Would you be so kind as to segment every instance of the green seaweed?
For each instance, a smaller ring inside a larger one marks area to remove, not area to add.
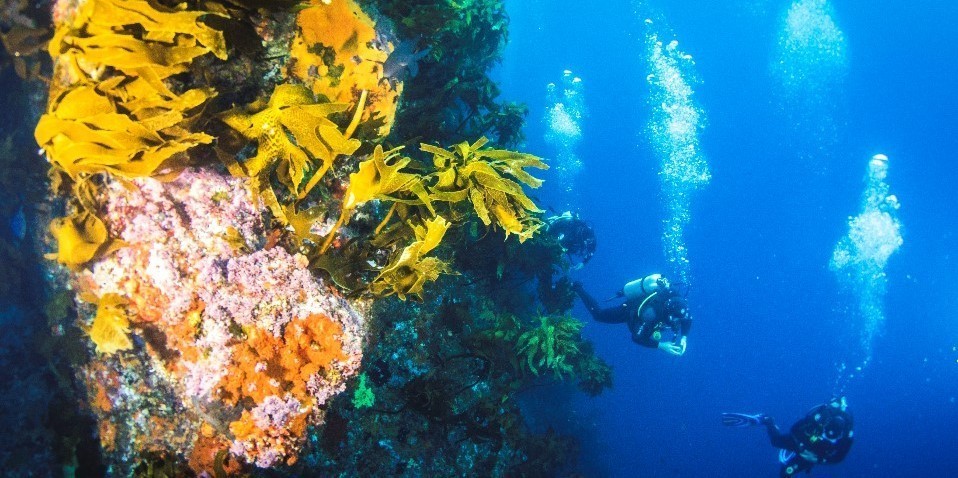
[[[581,352],[577,340],[584,324],[570,316],[541,316],[536,327],[523,333],[518,339],[516,345],[516,354],[520,356],[523,369],[537,375],[551,370],[555,377],[561,379],[574,374],[574,364]]]
[[[375,394],[368,384],[368,375],[364,372],[359,375],[357,384],[353,394],[352,404],[356,409],[368,408],[374,405],[375,401]]]

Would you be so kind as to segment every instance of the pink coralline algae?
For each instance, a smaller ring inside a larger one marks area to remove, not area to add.
[[[226,448],[245,461],[263,467],[294,461],[308,424],[322,423],[321,405],[341,391],[360,366],[363,320],[359,313],[309,271],[307,258],[278,247],[267,248],[261,216],[243,182],[212,171],[187,169],[170,183],[152,179],[110,180],[100,189],[101,215],[112,236],[123,241],[123,247],[96,262],[75,277],[80,296],[117,294],[126,299],[135,347],[112,356],[101,356],[83,372],[100,419],[101,436],[125,436],[126,444],[104,443],[104,448],[128,460],[146,449],[164,448],[194,462],[209,462],[207,455]]]

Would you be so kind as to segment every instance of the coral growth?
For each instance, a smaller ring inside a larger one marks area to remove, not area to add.
[[[298,14],[296,22],[298,30],[290,48],[291,60],[286,72],[290,78],[303,83],[314,93],[329,102],[356,103],[363,91],[369,96],[365,106],[363,118],[379,125],[376,135],[385,136],[391,128],[402,89],[401,82],[394,88],[384,73],[383,67],[387,60],[389,44],[378,39],[374,23],[353,0],[314,0]]]
[[[322,420],[317,408],[345,388],[345,381],[355,373],[360,361],[360,318],[349,306],[310,274],[304,257],[291,255],[281,248],[261,249],[265,241],[260,215],[242,182],[205,171],[187,169],[172,183],[142,178],[129,183],[109,181],[103,186],[104,220],[113,235],[122,239],[126,247],[92,264],[76,279],[81,291],[98,296],[101,309],[90,332],[93,337],[102,318],[127,318],[130,323],[108,322],[114,335],[102,340],[102,351],[140,356],[145,370],[127,369],[124,374],[131,387],[138,385],[137,373],[147,373],[171,390],[169,398],[184,414],[171,417],[171,427],[187,435],[175,443],[153,438],[153,443],[164,443],[164,448],[187,456],[200,437],[198,424],[207,423],[214,428],[213,438],[250,462],[266,467],[280,460],[294,460],[307,424]],[[254,419],[275,401],[271,396],[298,403],[296,416],[285,421]],[[101,407],[102,421],[133,435],[147,432],[127,429],[116,407]],[[104,405],[120,399],[120,390],[106,387]],[[126,326],[146,347],[133,346],[121,325]],[[231,232],[243,238],[246,247],[235,247]],[[125,315],[116,313],[122,297]]]
[[[487,147],[487,134],[502,148],[518,140],[524,107],[496,102],[497,88],[486,75],[504,41],[506,18],[500,1],[423,1],[401,14],[402,2],[377,1],[376,25],[353,0],[317,0],[295,7],[288,2],[169,3],[150,0],[61,0],[53,11],[57,22],[50,50],[56,63],[48,109],[34,133],[51,164],[54,191],[67,194],[66,211],[52,226],[60,267],[52,277],[69,279],[68,295],[77,297],[77,317],[63,318],[82,338],[84,358],[75,365],[97,423],[102,450],[111,472],[220,476],[285,464],[301,475],[548,475],[560,466],[569,442],[526,430],[514,394],[538,380],[576,377],[590,394],[610,384],[608,369],[564,317],[569,289],[553,277],[564,259],[556,238],[544,237],[540,209],[526,193],[542,183],[526,169],[547,167],[535,156]],[[385,145],[422,144],[409,158]],[[418,94],[397,114],[399,94],[412,88]],[[517,235],[520,241],[503,241],[500,234],[483,234],[483,227]],[[515,318],[505,336],[497,335],[501,316]],[[551,315],[540,323],[532,309],[543,305]],[[369,357],[362,378],[355,380],[364,356]]]
[[[338,339],[343,335],[341,326],[328,318],[317,314],[293,321],[287,325],[281,338],[255,329],[248,335],[244,344],[234,348],[232,364],[228,367],[236,372],[223,376],[218,392],[226,403],[234,406],[240,402],[248,402],[254,405],[244,407],[241,418],[229,424],[234,437],[232,452],[261,467],[269,467],[284,457],[289,464],[295,461],[297,448],[301,445],[310,415],[319,406],[323,406],[329,397],[345,388],[340,366],[333,365],[348,360]]]

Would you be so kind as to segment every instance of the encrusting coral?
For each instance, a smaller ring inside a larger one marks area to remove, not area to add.
[[[368,95],[363,115],[365,121],[371,121],[379,125],[375,132],[378,137],[388,134],[394,120],[402,84],[390,83],[383,71],[383,66],[387,59],[389,44],[379,39],[373,22],[353,0],[314,0],[297,14],[297,33],[290,47],[290,61],[287,68],[287,74],[290,78],[303,83],[315,94],[329,102],[356,103],[363,91]]]
[[[125,247],[95,262],[78,274],[77,284],[85,297],[96,296],[100,307],[91,330],[100,352],[148,356],[157,376],[172,392],[165,398],[183,411],[177,439],[166,440],[167,448],[188,456],[200,438],[201,423],[210,424],[205,440],[212,439],[252,463],[267,467],[280,461],[294,461],[307,425],[323,420],[318,407],[345,388],[346,381],[356,373],[361,357],[361,317],[309,272],[306,259],[277,247],[264,249],[265,239],[260,214],[242,181],[206,171],[188,169],[170,183],[147,178],[135,180],[130,184],[114,180],[103,185],[104,219],[112,234],[124,241]],[[298,403],[295,416],[281,423],[254,419],[258,411],[272,402],[271,396]],[[153,431],[118,420],[105,409],[101,418],[133,438]],[[114,404],[124,400],[122,390],[99,386]],[[246,247],[237,248],[232,242],[230,230],[247,239]],[[158,434],[142,443],[164,441]]]
[[[138,463],[155,463],[155,451],[193,473],[215,476],[298,462],[310,429],[327,423],[342,429],[342,407],[368,408],[387,380],[373,369],[359,381],[363,400],[335,400],[358,373],[366,345],[389,339],[362,314],[375,304],[404,304],[396,326],[416,315],[422,334],[392,341],[413,340],[401,366],[424,378],[405,382],[408,393],[450,398],[434,410],[420,404],[399,413],[419,413],[434,422],[421,430],[437,434],[442,421],[492,439],[485,450],[509,442],[506,456],[522,457],[519,412],[504,413],[516,370],[493,379],[484,350],[444,359],[448,352],[470,350],[459,334],[424,335],[436,323],[437,289],[468,302],[488,283],[460,268],[484,236],[476,231],[484,225],[520,241],[490,240],[512,250],[541,231],[540,210],[525,191],[543,183],[525,169],[547,167],[535,156],[487,147],[487,138],[443,148],[424,144],[408,157],[385,145],[435,140],[427,136],[388,141],[404,84],[385,70],[388,63],[423,59],[437,44],[416,52],[424,37],[393,49],[389,20],[378,27],[354,0],[315,0],[291,9],[287,2],[170,3],[163,0],[59,0],[55,8],[56,28],[49,49],[56,63],[47,110],[34,134],[51,164],[54,190],[69,193],[66,214],[51,225],[59,260],[77,298],[77,322],[92,340],[84,345],[92,359],[76,367],[95,414],[105,457],[116,474],[130,474]],[[588,357],[574,324],[556,325],[544,320],[539,328],[522,325],[496,347],[527,359],[523,379],[550,369],[558,378],[584,373]],[[435,359],[469,369],[473,389],[428,371]],[[458,133],[468,136],[516,137],[474,127],[470,111]],[[228,93],[223,86],[243,71],[269,72]],[[225,41],[256,34],[263,44],[243,47]],[[450,84],[452,95],[436,102],[459,102],[464,90]],[[479,319],[463,315],[461,328],[473,328]],[[246,67],[278,59],[270,69]],[[465,423],[469,411],[486,423]],[[443,7],[467,14],[472,7]],[[461,449],[474,446],[471,434]]]
[[[234,404],[250,399],[255,406],[243,409],[242,416],[229,425],[234,437],[232,448],[234,454],[242,456],[261,467],[269,467],[282,458],[290,463],[294,462],[312,411],[325,404],[326,399],[346,387],[339,372],[332,364],[348,359],[338,338],[342,335],[342,326],[324,316],[318,314],[291,321],[281,337],[254,330],[248,335],[244,345],[234,348],[233,368],[237,373],[224,376],[218,392],[226,403]],[[333,390],[327,390],[332,384],[340,384]]]

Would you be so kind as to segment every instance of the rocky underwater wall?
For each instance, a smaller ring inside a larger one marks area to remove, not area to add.
[[[611,371],[580,335],[582,324],[569,315],[573,291],[563,275],[569,260],[528,192],[543,183],[527,170],[548,167],[538,157],[508,150],[519,142],[525,107],[502,102],[487,75],[505,41],[507,21],[500,1],[482,0],[466,3],[329,0],[300,4],[246,0],[177,3],[154,0],[60,0],[50,6],[49,29],[39,21],[17,26],[20,41],[12,42],[3,16],[5,52],[17,74],[39,91],[46,79],[50,96],[33,134],[49,166],[50,201],[26,212],[33,242],[48,253],[41,340],[63,347],[46,358],[60,374],[59,388],[79,416],[93,419],[94,436],[79,428],[54,433],[65,445],[54,465],[79,474],[158,476],[280,474],[482,476],[493,474],[550,474],[570,465],[571,439],[526,428],[516,398],[537,383],[570,380],[592,395],[611,385]],[[99,443],[99,456],[78,458],[80,445],[92,441]],[[3,464],[14,477],[31,469]],[[35,15],[33,7],[9,10]],[[16,45],[33,45],[27,56]]]

